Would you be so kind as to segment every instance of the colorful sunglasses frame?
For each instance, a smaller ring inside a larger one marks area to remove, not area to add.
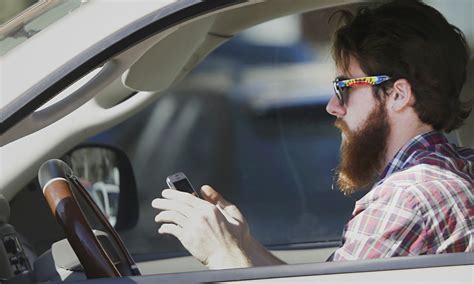
[[[357,86],[369,85],[373,86],[378,85],[392,78],[386,75],[375,75],[377,76],[372,76],[340,80],[338,78],[333,81],[333,85],[335,93],[341,105],[344,105],[344,96],[343,96],[345,89]]]

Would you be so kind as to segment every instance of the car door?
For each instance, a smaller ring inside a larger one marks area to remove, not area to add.
[[[154,13],[148,14],[80,53],[48,76],[39,80],[2,108],[2,153],[5,160],[13,166],[6,170],[2,185],[7,196],[12,197],[23,187],[26,177],[33,177],[32,171],[46,158],[59,156],[69,150],[74,145],[126,119],[154,101],[166,90],[174,88],[179,81],[214,49],[243,29],[280,16],[311,10],[343,5],[353,1],[302,1],[297,5],[290,1],[180,1]],[[284,281],[342,281],[362,279],[376,281],[389,277],[395,281],[409,281],[429,276],[442,282],[452,280],[451,275],[455,275],[457,281],[469,283],[473,264],[472,254],[463,254],[335,263],[321,262],[337,245],[337,239],[325,247],[304,246],[305,241],[293,243],[284,243],[284,249],[278,248],[279,242],[273,243],[276,253],[284,257],[287,250],[289,263],[296,254],[297,262],[304,262],[303,253],[324,252],[317,263],[233,270],[188,272],[157,275],[161,272],[168,272],[160,261],[149,259],[150,275],[107,280],[145,282],[149,281],[202,282],[252,280],[280,278]],[[288,147],[292,143],[297,147],[310,128],[296,124],[310,121],[313,116],[300,118],[302,108],[308,113],[315,111],[305,103],[302,107],[300,98],[296,97],[294,101],[255,101],[250,118],[240,113],[229,113],[239,117],[240,122],[253,125],[244,129],[238,124],[235,133],[246,133],[241,140],[229,139],[231,144],[237,141],[241,143],[231,148],[215,148],[223,145],[205,146],[222,153],[216,163],[230,163],[236,158],[243,158],[240,146],[259,137],[265,142],[277,138],[279,148],[275,148],[289,161],[278,175],[288,175],[300,198],[292,207],[296,211],[309,207],[308,203],[299,203],[308,197],[304,184],[299,184],[303,179],[298,174],[302,172],[290,160],[302,153],[292,153]],[[44,112],[33,111],[74,81],[96,68],[102,68],[90,77],[90,81],[81,83],[73,93],[76,98],[67,99]],[[219,120],[228,115],[229,101],[212,98],[212,102],[221,112],[214,117],[203,117],[204,126],[189,129],[202,131],[217,121],[216,128],[227,133]],[[182,95],[187,99],[180,101],[180,96],[172,97],[181,107],[177,115],[189,105],[188,112],[199,108],[193,103],[192,96],[204,96],[193,91],[191,95]],[[176,150],[175,154],[164,151],[157,156],[169,155],[168,160],[185,161],[188,153]],[[259,86],[250,84],[247,89],[232,90],[236,96],[252,95]],[[268,177],[262,178],[257,177],[249,188],[254,191],[267,184]],[[278,220],[265,221],[263,213],[254,224],[273,222],[274,231],[278,231]],[[282,190],[275,195],[280,203],[292,203]],[[241,172],[239,185],[244,184],[255,171]],[[220,177],[229,175],[232,169],[223,169],[218,166],[213,170]],[[230,191],[229,195],[235,194],[237,203],[254,192],[237,193]],[[249,202],[248,211],[257,211],[268,206],[262,202],[253,207]],[[15,161],[22,152],[33,155],[22,162]],[[180,137],[179,127],[171,127],[170,135]],[[39,144],[34,153],[23,150],[35,143]],[[328,144],[321,143],[319,148],[338,146],[331,140]],[[302,219],[299,228],[304,228],[312,218]],[[163,103],[172,93],[159,98],[158,104]],[[136,156],[148,158],[149,152],[141,153],[136,152]],[[272,232],[262,231],[262,237],[272,237]],[[321,103],[312,101],[310,106],[316,105],[321,113]],[[267,151],[272,145],[262,145],[261,151]],[[284,136],[286,130],[293,131],[294,136]],[[118,82],[123,86],[117,89],[110,87]],[[133,240],[134,236],[124,233],[124,237]],[[281,210],[280,216],[291,215]],[[231,158],[225,156],[229,153],[235,151]],[[271,130],[268,120],[276,127]],[[177,267],[176,272],[188,270]],[[256,153],[244,152],[251,157]],[[148,259],[144,258],[139,262],[146,263]],[[192,261],[187,259],[184,268]],[[179,260],[176,255],[169,260]],[[326,182],[324,189],[330,190]],[[267,90],[257,89],[265,94]],[[332,162],[338,157],[331,156]],[[261,201],[266,195],[260,194]],[[88,101],[91,97],[96,95],[95,99]],[[293,223],[290,218],[285,223]],[[148,230],[153,227],[148,222]],[[249,111],[241,108],[241,112]]]

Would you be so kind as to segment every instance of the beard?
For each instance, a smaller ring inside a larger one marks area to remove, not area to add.
[[[341,146],[341,152],[338,176],[337,179],[337,184],[339,188],[345,195],[349,195],[361,190],[374,183],[381,171],[384,164],[385,153],[387,148],[387,141],[390,130],[386,111],[384,105],[380,103],[374,109],[368,116],[364,124],[357,131],[351,131],[345,121],[339,118],[336,119],[335,126],[341,130],[344,137]]]

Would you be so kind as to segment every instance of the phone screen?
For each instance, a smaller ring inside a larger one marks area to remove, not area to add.
[[[194,193],[194,191],[192,187],[189,182],[185,179],[182,179],[174,182],[173,183],[177,190],[184,191],[182,192]]]

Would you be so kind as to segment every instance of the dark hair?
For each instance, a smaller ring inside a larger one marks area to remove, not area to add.
[[[460,101],[460,93],[466,79],[466,69],[470,54],[469,48],[462,32],[456,27],[448,23],[446,19],[435,9],[419,1],[407,0],[398,0],[372,8],[361,8],[355,15],[347,11],[337,11],[343,25],[336,31],[333,46],[333,56],[338,66],[347,71],[351,56],[358,60],[362,70],[369,75],[389,75],[394,79],[381,84],[382,91],[386,94],[396,80],[402,78],[408,80],[415,96],[416,102],[413,107],[421,121],[430,125],[437,130],[443,130],[448,132],[461,126],[471,111],[471,103],[464,103]]]

